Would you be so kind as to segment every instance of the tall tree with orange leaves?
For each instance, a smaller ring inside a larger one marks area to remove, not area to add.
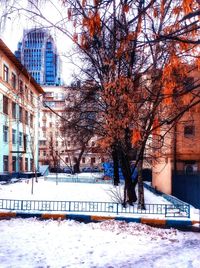
[[[199,31],[198,12],[198,2],[192,1],[166,1],[84,1],[84,5],[81,1],[65,1],[72,12],[70,20],[80,21],[80,25],[76,25],[76,43],[79,49],[83,54],[83,59],[90,67],[85,73],[94,79],[99,86],[101,97],[105,108],[101,115],[104,119],[103,124],[104,134],[101,145],[109,147],[114,145],[118,152],[125,178],[125,194],[129,195],[129,190],[131,184],[130,153],[131,146],[137,148],[136,165],[141,172],[143,162],[143,157],[153,132],[161,141],[165,134],[182,114],[192,106],[199,102],[198,85],[198,78],[185,88],[187,78],[198,65],[198,47],[199,43],[197,35]],[[144,200],[141,174],[139,171],[139,202],[144,208]],[[162,133],[158,131],[161,127],[166,130]],[[190,94],[189,100],[185,102]],[[129,201],[133,200],[128,196]]]

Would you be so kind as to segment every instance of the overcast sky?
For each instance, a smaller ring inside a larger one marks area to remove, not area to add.
[[[30,18],[26,18],[20,14],[22,16],[9,16],[6,22],[5,27],[0,29],[0,36],[5,43],[11,50],[14,53],[17,49],[17,45],[20,40],[22,40],[23,34],[23,29],[27,29],[31,28],[36,25],[28,19]],[[72,48],[72,41],[66,35],[56,32],[52,28],[51,32],[54,39],[56,43],[58,50],[59,55],[60,53],[62,64],[62,77],[65,83],[70,84],[72,78],[72,74],[75,68],[72,64],[69,63],[70,61],[68,57]],[[42,10],[47,18],[54,23],[59,20],[61,15],[58,10],[51,5],[48,6],[42,9]],[[2,10],[0,14],[1,15]],[[70,27],[70,25],[67,26]]]

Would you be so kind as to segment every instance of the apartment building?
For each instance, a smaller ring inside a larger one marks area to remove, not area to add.
[[[52,168],[61,168],[68,167],[72,168],[76,162],[76,159],[78,159],[81,148],[80,149],[80,144],[75,137],[76,136],[72,137],[67,130],[63,134],[62,127],[62,117],[65,118],[66,114],[66,109],[74,99],[74,93],[77,97],[78,92],[73,88],[62,86],[43,86],[44,91],[45,93],[43,99],[43,107],[40,114],[39,120],[40,124],[39,133],[39,161],[40,165],[48,165]],[[99,149],[97,149],[97,137],[93,136],[88,142],[81,158],[80,164],[81,168],[94,166],[93,167],[101,166],[104,159]]]
[[[0,141],[0,173],[9,173],[30,172],[38,169],[38,121],[40,104],[39,103],[39,97],[43,94],[43,90],[36,82],[2,40],[0,38]]]

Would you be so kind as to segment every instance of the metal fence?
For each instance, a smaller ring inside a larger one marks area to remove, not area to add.
[[[129,206],[125,207],[118,203],[110,202],[103,202],[81,201],[55,201],[33,200],[22,200],[4,199],[0,199],[0,209],[7,210],[23,211],[30,212],[35,211],[50,212],[48,211],[55,212],[66,212],[93,213],[95,212],[119,214],[156,214],[163,215],[166,217],[185,217],[190,218],[190,205],[180,205],[176,206],[172,204],[145,204],[145,209],[139,208],[138,204],[134,204],[133,206]]]
[[[105,184],[112,184],[112,180],[104,180],[102,177],[104,176],[95,176],[95,175],[85,178],[87,177],[81,177],[81,176],[77,174],[68,176],[66,175],[61,175],[59,174],[58,176],[50,174],[52,175],[44,177],[44,180],[47,181],[54,181],[58,183],[72,182],[75,183],[88,183]]]

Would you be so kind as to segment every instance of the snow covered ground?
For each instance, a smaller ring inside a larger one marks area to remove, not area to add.
[[[23,219],[0,220],[0,268],[60,268],[65,267],[76,268],[80,267],[87,268],[126,268],[153,267],[165,268],[169,267],[186,268],[200,268],[200,233],[184,232],[173,229],[160,229],[137,223],[127,223],[120,221],[106,221],[99,223],[91,223],[87,224],[81,223],[71,220],[56,221],[50,220],[42,221],[35,218]],[[56,200],[112,201],[110,193],[111,185],[107,184],[77,183],[63,183],[50,180],[49,182],[43,178],[39,178],[39,182],[34,184],[34,194],[31,196],[31,180],[25,180],[14,184],[0,185],[0,198]],[[164,198],[154,195],[145,189],[145,203],[169,203]],[[197,210],[193,209],[191,217],[197,216]]]
[[[60,221],[51,221],[53,220],[42,221],[32,218],[28,219],[24,219],[0,220],[0,268],[62,268],[66,267],[75,268],[141,268],[168,268],[200,268],[200,233],[181,232],[174,229],[160,229],[136,223],[128,223],[117,221],[107,221],[99,223],[92,223],[86,224],[68,220]]]
[[[39,200],[54,200],[77,201],[93,201],[112,202],[112,196],[111,191],[116,188],[117,189],[120,187],[115,187],[111,184],[105,183],[86,183],[60,182],[61,179],[67,177],[73,177],[67,174],[68,175],[59,175],[58,177],[59,181],[56,183],[56,175],[49,175],[47,178],[41,177],[38,178],[38,183],[34,182],[33,190],[33,194],[31,194],[32,183],[30,179],[26,180],[22,180],[21,182],[10,184],[0,185],[0,198],[20,199]],[[170,204],[167,200],[161,197],[156,196],[152,193],[146,189],[145,194],[145,203],[151,203]],[[95,175],[87,173],[79,174],[80,178],[85,179],[85,181],[89,180],[94,177],[99,178],[98,174]]]

